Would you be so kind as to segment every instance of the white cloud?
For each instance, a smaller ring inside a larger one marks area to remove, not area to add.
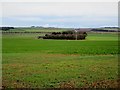
[[[2,25],[2,4],[0,2],[0,25]]]
[[[0,1],[5,2],[118,2],[120,0],[0,0]]]
[[[117,11],[118,11],[117,7],[118,9],[117,3],[113,2],[115,3],[106,2],[108,3],[103,2],[97,3],[99,2],[90,2],[82,3],[84,2],[74,3],[69,3],[71,2],[64,3],[66,2],[62,3],[63,2],[59,3],[54,3],[56,2],[52,3],[53,2],[49,3],[48,2],[44,3],[3,3],[2,7],[3,11],[3,17],[18,16],[40,16],[45,15],[49,16],[47,15],[56,16],[117,16]]]
[[[117,24],[118,8],[118,3],[114,2],[110,3],[112,2],[78,2],[74,3],[68,2],[59,2],[61,3],[55,2],[41,2],[37,3],[33,2],[29,3],[24,2],[18,3],[14,2],[10,3],[2,3],[2,13],[3,21],[5,25],[22,25],[20,26],[27,25],[25,26],[34,25],[42,25],[46,27],[53,26],[55,27],[63,25],[64,26],[73,26],[74,28],[74,25],[88,26],[96,26],[94,25],[100,26],[105,24],[106,25],[115,25]]]
[[[19,21],[41,21],[43,19],[36,17],[15,17],[11,18]]]

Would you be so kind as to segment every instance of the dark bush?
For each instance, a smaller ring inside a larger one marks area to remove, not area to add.
[[[77,32],[77,33],[73,31],[63,31],[65,32],[60,33],[62,32],[54,32],[50,34],[44,34],[46,35],[41,38],[45,39],[62,39],[71,40],[75,40],[76,38],[76,33],[77,35],[77,40],[81,40],[86,39],[84,38],[88,35],[87,34],[86,32]],[[42,37],[38,37],[40,38]]]
[[[9,29],[14,29],[14,27],[1,27],[0,29],[4,31],[11,30]]]
[[[52,32],[53,35],[57,35],[62,33],[61,32]]]
[[[84,40],[86,36],[86,34],[78,34],[77,39],[80,40]]]
[[[43,36],[39,36],[37,37],[38,39],[43,38]]]

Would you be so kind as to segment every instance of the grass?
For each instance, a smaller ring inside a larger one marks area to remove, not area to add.
[[[11,29],[8,31],[4,31],[5,32],[9,32],[9,31],[12,32],[60,32],[68,30],[66,29],[51,29],[39,28],[14,28],[16,29]]]
[[[104,80],[112,80],[117,79],[118,72],[117,71],[117,56],[115,55],[104,55],[89,56],[73,55],[53,54],[49,54],[29,53],[11,53],[9,54],[3,54],[3,85],[7,87],[16,87],[18,88],[23,87],[21,88],[25,87],[29,88],[30,87],[34,88],[38,87],[41,88],[41,87],[45,88],[56,87],[56,88],[61,87],[63,83],[65,83],[72,82],[70,83],[74,86],[72,87],[79,87],[83,86],[87,83],[92,83],[93,81]]]
[[[25,38],[27,39],[13,38],[15,39],[11,38],[5,38],[7,39],[3,39],[3,53],[36,53],[34,52],[41,53],[50,53],[67,54],[93,54],[91,55],[100,54],[117,54],[118,52],[118,42],[116,41],[78,41],[70,40],[72,41],[56,40],[45,40],[33,39],[29,39]]]
[[[34,52],[41,53],[50,53],[67,54],[95,54],[117,54],[118,52],[118,39],[117,34],[105,34],[89,33],[87,39],[85,40],[77,40],[79,41],[71,40],[43,40],[37,39],[37,36],[42,35],[44,34],[7,34],[3,35],[3,53],[36,53]]]
[[[87,41],[88,40],[89,41],[93,40],[94,41],[118,41],[118,33],[88,33]]]
[[[25,88],[23,87],[32,88],[50,88],[54,87],[59,88],[59,87],[63,88],[67,87],[71,88],[72,87],[79,87],[77,88],[83,87],[91,83],[98,82],[102,80],[106,82],[108,79],[108,81],[113,80],[118,80],[118,55],[117,57],[118,51],[118,41],[117,34],[110,33],[108,34],[102,33],[104,34],[94,33],[89,33],[87,39],[85,40],[80,41],[80,40],[76,41],[72,40],[47,40],[37,39],[38,34],[3,34],[3,44],[2,48],[3,54],[2,56],[3,60],[2,62],[3,66],[2,71],[3,69],[3,85],[4,87],[15,88],[15,87],[20,88]],[[106,85],[106,87],[113,87],[110,85]],[[99,87],[104,87],[104,85],[103,85]]]

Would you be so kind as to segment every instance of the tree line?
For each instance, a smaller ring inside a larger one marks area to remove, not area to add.
[[[11,29],[14,29],[14,27],[0,27],[0,30],[5,31],[7,31]]]
[[[50,34],[45,34],[45,36],[38,36],[38,39],[42,38],[45,39],[60,39],[73,40],[77,39],[78,40],[84,40],[86,38],[87,34],[86,32],[78,31],[79,32],[71,31],[65,31],[61,32],[53,32]]]

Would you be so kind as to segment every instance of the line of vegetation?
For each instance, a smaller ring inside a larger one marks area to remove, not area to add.
[[[48,39],[62,39],[73,40],[77,39],[75,40],[84,40],[86,38],[87,34],[86,32],[78,31],[77,32],[73,31],[66,31],[62,32],[54,32],[50,34],[45,34],[45,36],[38,36],[38,40],[39,38]]]

